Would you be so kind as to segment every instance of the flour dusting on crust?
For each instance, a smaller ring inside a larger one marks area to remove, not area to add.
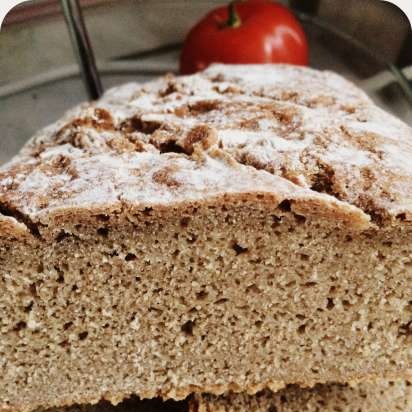
[[[204,72],[193,76],[175,77],[170,75],[146,84],[127,84],[110,90],[97,102],[82,105],[69,112],[58,122],[41,131],[28,142],[19,155],[0,169],[0,210],[22,215],[34,223],[56,210],[74,207],[102,208],[124,203],[140,206],[168,205],[193,200],[203,200],[228,193],[245,193],[268,192],[279,198],[304,202],[314,200],[369,216],[376,224],[388,219],[410,220],[412,208],[412,129],[375,106],[365,94],[349,82],[334,73],[284,65],[259,65],[237,66],[215,65]]]

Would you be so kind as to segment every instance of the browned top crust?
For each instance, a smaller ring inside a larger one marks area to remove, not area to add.
[[[361,229],[395,219],[412,221],[412,129],[399,120],[377,108],[365,94],[349,82],[334,73],[284,65],[214,65],[203,73],[182,77],[167,76],[147,84],[127,84],[110,90],[97,102],[82,105],[67,113],[63,119],[43,130],[33,137],[13,160],[0,169],[0,235],[10,235],[10,222],[14,220],[16,233],[21,233],[23,224],[30,233],[36,234],[38,222],[42,224],[42,230],[55,223],[53,216],[75,210],[114,210],[126,205],[138,208],[175,206],[182,203],[205,201],[229,195],[254,196],[260,193],[270,196],[275,205],[285,199],[291,200],[295,207],[310,213],[329,215],[326,210]]]

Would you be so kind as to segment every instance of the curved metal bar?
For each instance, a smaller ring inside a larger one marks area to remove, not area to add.
[[[302,22],[307,22],[333,34],[349,43],[359,50],[360,50],[387,69],[392,73],[403,92],[408,103],[412,108],[412,88],[407,78],[402,71],[393,64],[389,63],[379,55],[375,53],[363,43],[345,32],[328,23],[321,19],[296,10],[293,11]]]
[[[78,65],[70,65],[57,68],[47,72],[11,83],[0,86],[0,99],[4,98],[34,89],[39,87],[79,76],[79,69]],[[98,67],[101,76],[110,75],[145,75],[149,76],[162,75],[168,72],[177,73],[178,69],[177,64],[137,61],[113,61],[111,62],[99,62]]]
[[[378,73],[368,78],[361,81],[360,84],[367,92],[371,91],[373,92],[384,88],[389,85],[397,82],[397,80],[391,72],[387,70]],[[401,70],[404,75],[408,80],[410,82],[412,82],[412,65],[402,68]]]
[[[78,0],[61,0],[61,4],[70,35],[73,47],[75,53],[80,67],[80,71],[89,97],[92,101],[97,99],[103,94],[103,89],[98,71],[96,67],[94,55],[89,39]]]

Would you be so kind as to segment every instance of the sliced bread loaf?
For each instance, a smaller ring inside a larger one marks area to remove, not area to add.
[[[376,107],[359,89],[333,73],[288,66],[251,66],[214,66],[199,75],[177,78],[169,76],[147,84],[130,84],[110,90],[100,101],[79,106],[53,125],[38,133],[11,162],[0,169],[0,409],[14,411],[98,401],[103,398],[116,402],[129,395],[182,399],[192,392],[222,393],[231,390],[254,393],[268,387],[276,390],[288,384],[312,385],[333,380],[341,382],[411,376],[412,174],[412,132],[409,127]]]

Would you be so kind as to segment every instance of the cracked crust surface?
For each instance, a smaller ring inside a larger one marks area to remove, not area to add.
[[[215,65],[201,74],[176,78],[170,76],[145,84],[129,84],[109,90],[100,101],[80,106],[68,113],[62,120],[38,133],[12,162],[0,170],[0,203],[3,214],[15,216],[33,232],[37,226],[54,214],[72,208],[105,208],[124,203],[143,206],[164,205],[216,196],[232,192],[248,192],[260,190],[303,202],[314,199],[326,205],[333,204],[350,213],[378,222],[388,218],[411,219],[412,165],[412,133],[409,127],[376,107],[364,93],[336,74],[288,66],[229,66]]]

